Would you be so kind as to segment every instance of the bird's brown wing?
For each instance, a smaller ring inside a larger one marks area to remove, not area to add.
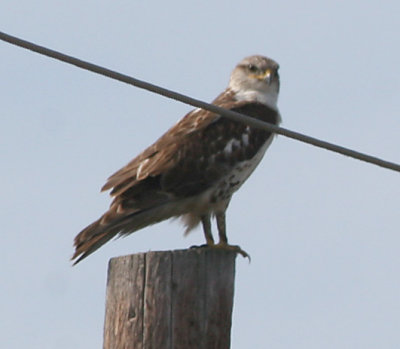
[[[203,110],[197,110],[193,113],[190,113],[149,148],[110,178],[104,189],[113,188],[111,194],[114,198],[109,210],[104,215],[101,221],[104,225],[140,211],[154,208],[161,205],[173,203],[186,198],[192,197],[205,191],[213,186],[229,174],[238,163],[251,159],[271,135],[268,131],[251,128],[244,124],[233,121]],[[278,113],[262,104],[258,103],[239,102],[231,100],[226,106],[235,111],[276,124],[279,118]],[[182,214],[178,209],[174,215]]]
[[[110,195],[115,197],[121,194],[139,182],[150,176],[154,177],[174,167],[179,160],[179,147],[186,139],[191,137],[193,133],[199,132],[219,118],[219,116],[209,111],[201,109],[197,109],[190,112],[154,143],[121,169],[108,178],[106,184],[102,187],[102,191],[112,189]],[[231,91],[226,90],[213,101],[214,104],[224,108],[230,109],[242,103],[233,100]]]

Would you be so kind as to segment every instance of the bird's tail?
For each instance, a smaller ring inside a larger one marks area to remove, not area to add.
[[[105,226],[101,223],[103,216],[96,221],[91,224],[84,229],[75,237],[74,241],[75,251],[71,259],[74,261],[73,265],[75,265],[95,251],[99,248],[104,244],[117,235],[119,231],[111,225]]]
[[[71,259],[76,264],[94,252],[111,239],[118,235],[127,235],[147,226],[153,224],[160,222],[169,218],[183,214],[185,210],[185,202],[169,202],[158,205],[158,206],[140,210],[132,213],[122,215],[108,211],[104,215],[81,231],[75,238],[74,242],[75,250],[74,254]]]

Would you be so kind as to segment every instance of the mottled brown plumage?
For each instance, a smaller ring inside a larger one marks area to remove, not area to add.
[[[210,216],[216,215],[220,241],[219,247],[228,247],[225,229],[225,211],[233,194],[254,170],[274,136],[266,131],[252,128],[244,124],[229,120],[206,110],[196,109],[188,114],[152,145],[140,154],[124,167],[112,175],[101,190],[111,190],[112,202],[109,210],[101,217],[78,234],[75,240],[76,251],[72,259],[76,259],[75,264],[90,254],[116,235],[126,235],[144,227],[172,217],[182,216],[188,231],[202,221],[207,244],[214,245],[211,231]],[[228,88],[212,102],[217,105],[277,125],[281,121],[276,105],[279,88],[278,65],[270,59],[260,56],[251,56],[240,62],[233,72]]]

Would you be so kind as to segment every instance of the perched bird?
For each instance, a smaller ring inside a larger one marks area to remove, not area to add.
[[[230,120],[207,110],[195,109],[189,113],[154,143],[125,166],[110,177],[101,190],[111,190],[112,202],[109,209],[96,221],[81,231],[75,238],[75,252],[72,258],[77,263],[95,251],[115,236],[125,236],[149,225],[174,217],[181,217],[185,225],[187,233],[201,222],[207,245],[211,247],[234,250],[247,255],[239,246],[229,246],[226,233],[225,213],[233,194],[247,179],[261,160],[274,135],[267,131],[250,127],[245,124]],[[236,66],[231,75],[228,87],[213,101],[215,105],[238,112],[275,125],[279,124],[281,120],[277,107],[279,88],[278,64],[271,59],[258,55],[245,58]],[[211,216],[215,216],[219,235],[219,243],[215,244],[211,230]]]

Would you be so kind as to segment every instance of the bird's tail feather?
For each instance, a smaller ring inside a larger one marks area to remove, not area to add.
[[[76,249],[74,254],[71,259],[76,264],[94,252],[103,245],[118,234],[121,236],[127,235],[147,226],[163,221],[174,216],[178,216],[184,213],[185,204],[179,201],[174,203],[167,202],[151,208],[145,209],[121,216],[116,216],[114,219],[108,220],[104,223],[104,215],[84,229],[76,236],[74,243]]]

